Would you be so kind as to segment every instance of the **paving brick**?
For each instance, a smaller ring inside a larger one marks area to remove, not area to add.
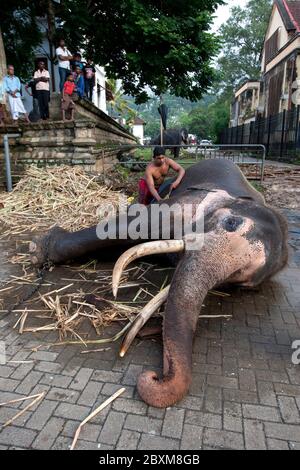
[[[245,446],[247,450],[265,450],[267,447],[265,441],[265,436],[263,426],[260,422],[254,420],[250,420],[244,419],[244,424]]]
[[[235,432],[243,432],[242,415],[241,409],[241,405],[237,403],[231,402],[225,402],[224,404],[223,421],[223,425],[224,429]]]
[[[60,403],[58,407],[56,409],[54,414],[59,417],[69,419],[75,419],[82,420],[87,417],[90,413],[90,408],[84,406],[71,404],[69,403]]]
[[[229,449],[235,449],[240,450],[244,448],[244,440],[242,434],[234,433],[229,431],[225,431],[214,429],[205,429],[203,439],[203,444],[210,446],[213,448],[218,447],[216,448]]]
[[[99,437],[100,442],[105,444],[116,445],[122,430],[125,419],[125,414],[113,411],[111,411],[108,415]]]
[[[82,368],[76,375],[70,386],[70,388],[80,391],[84,389],[88,382],[94,370],[86,368]]]
[[[43,372],[47,372],[52,373],[50,372],[56,373],[54,372],[58,373],[59,372],[61,368],[60,364],[52,362],[46,361],[41,361],[36,364],[34,369],[37,371]]]
[[[91,380],[96,381],[105,382],[116,383],[120,384],[123,373],[109,371],[103,370],[95,370],[91,377]]]
[[[0,377],[5,378],[9,377],[14,371],[15,370],[11,367],[6,366],[2,365],[0,365]]]
[[[223,402],[222,391],[221,389],[216,387],[206,386],[203,399],[204,399],[204,410],[208,412],[217,413],[222,413],[223,407]]]
[[[268,450],[289,450],[289,446],[287,441],[280,440],[276,439],[267,439],[267,446]]]
[[[257,385],[258,391],[259,400],[260,404],[266,405],[269,406],[277,406],[277,400],[276,395],[274,391],[274,387],[273,383],[268,382],[264,382],[258,381]]]
[[[138,415],[128,414],[125,421],[124,428],[140,432],[144,432],[150,434],[160,434],[162,426],[162,421],[158,419]]]
[[[106,383],[103,386],[102,390],[101,388],[101,394],[109,396],[113,395],[116,391],[120,389],[120,385],[118,384]],[[127,398],[132,398],[135,390],[134,387],[126,385],[126,388],[122,395],[122,397]]]
[[[139,449],[147,451],[148,450],[178,450],[179,448],[179,441],[177,440],[163,437],[155,436],[147,434],[142,434],[142,435],[138,448]]]
[[[213,428],[217,429],[221,429],[222,427],[222,417],[219,415],[214,414],[210,413],[198,412],[186,410],[186,416],[185,423],[190,424],[197,425],[197,426]]]
[[[35,387],[41,378],[43,374],[40,372],[35,371],[31,371],[18,386],[15,391],[20,394],[29,395],[34,387]]]
[[[69,389],[53,387],[48,391],[47,398],[49,400],[53,400],[59,402],[63,402],[76,403],[76,402],[80,396],[80,392]]]
[[[238,381],[236,378],[232,378],[220,376],[208,375],[207,378],[207,384],[213,386],[215,386],[228,389],[237,389],[238,387]]]
[[[45,374],[44,374],[40,381],[40,383],[53,386],[54,387],[63,388],[67,388],[70,384],[72,380],[72,378],[67,376],[59,375],[55,375],[47,373]]]
[[[133,414],[146,415],[147,409],[147,405],[143,402],[139,400],[126,399],[122,398],[118,398],[118,400],[115,400],[112,406],[114,410]]]
[[[166,410],[165,416],[163,424],[162,433],[163,436],[176,438],[180,439],[182,431],[184,419],[184,410],[173,407]]]
[[[51,450],[69,450],[71,446],[72,442],[73,439],[69,437],[58,436],[51,448]]]
[[[183,430],[180,449],[183,450],[200,450],[202,447],[203,427],[188,424],[184,424]]]
[[[29,363],[31,364],[22,364],[16,368],[16,369],[11,376],[12,379],[21,380],[23,380],[28,374],[32,369],[34,367],[34,363]]]
[[[101,383],[97,382],[92,382],[92,381],[88,383],[83,391],[80,395],[78,399],[77,403],[80,404],[88,406],[93,406],[99,396],[103,386]]]
[[[274,386],[276,394],[280,394],[290,396],[296,397],[296,398],[300,396],[300,386],[283,384],[279,383],[274,383]]]
[[[279,422],[281,421],[280,416],[278,409],[265,406],[257,405],[243,404],[242,407],[243,412],[243,416],[246,418],[264,421],[270,421]]]
[[[122,381],[122,383],[126,385],[130,385],[135,386],[137,382],[137,379],[139,375],[143,370],[143,366],[139,365],[134,365],[134,364],[129,366],[124,377]],[[113,382],[113,380],[106,380],[109,382]]]
[[[239,369],[238,373],[239,381],[239,388],[242,390],[250,391],[255,392],[257,391],[257,387],[255,373],[251,370],[241,368],[243,369]]]
[[[279,396],[278,399],[279,406],[281,413],[282,418],[285,423],[292,424],[299,424],[300,422],[300,416],[296,403],[295,399],[293,397]]]
[[[0,444],[12,445],[16,445],[25,448],[29,448],[36,436],[36,432],[31,430],[26,429],[21,427],[13,426],[9,426],[0,431]]]
[[[139,432],[127,430],[123,430],[120,436],[118,443],[116,447],[117,450],[133,450],[137,449],[139,440],[141,435]]]
[[[292,425],[275,423],[265,423],[265,433],[267,437],[291,441],[300,442],[300,426],[296,425]]]
[[[30,355],[30,359],[36,360],[40,361],[53,362],[55,361],[58,355],[58,353],[56,352],[43,351],[39,350],[39,351],[34,352]]]
[[[58,404],[54,402],[49,400],[43,400],[38,407],[34,412],[29,420],[26,424],[26,427],[37,430],[41,430],[49,419],[53,413],[57,405]]]
[[[11,392],[15,390],[19,384],[20,383],[16,380],[11,379],[7,378],[0,378],[0,390],[6,392]]]
[[[53,444],[56,438],[61,434],[64,424],[64,420],[56,417],[51,417],[47,423],[43,428],[34,441],[31,448],[42,450],[49,450]]]
[[[239,390],[233,390],[227,389],[223,391],[223,394],[224,400],[229,401],[233,401],[239,403],[251,403],[255,404],[258,403],[258,398],[256,393],[255,392],[251,392]]]
[[[0,424],[4,424],[5,423],[16,415],[19,411],[14,408],[12,408],[8,406],[4,406],[0,407]],[[23,426],[29,418],[30,417],[30,413],[29,411],[24,413],[13,422],[18,426]]]

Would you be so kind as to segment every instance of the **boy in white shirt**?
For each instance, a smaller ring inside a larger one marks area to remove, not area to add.
[[[66,48],[64,39],[59,40],[59,46],[56,50],[56,54],[58,59],[59,70],[60,80],[60,91],[62,92],[64,84],[68,75],[70,74],[71,70],[70,65],[70,61],[73,60],[73,56],[70,51]]]

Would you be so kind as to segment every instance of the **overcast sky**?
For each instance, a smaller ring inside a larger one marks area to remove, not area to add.
[[[242,7],[246,6],[247,0],[227,0],[227,4],[219,7],[216,13],[216,17],[213,30],[217,31],[222,24],[227,21],[230,15],[230,10],[233,6],[237,6],[239,5]]]

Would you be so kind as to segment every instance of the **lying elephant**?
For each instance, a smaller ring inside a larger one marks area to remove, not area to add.
[[[133,260],[146,255],[161,253],[177,253],[179,260],[171,285],[155,297],[143,311],[143,315],[138,318],[123,344],[121,352],[122,357],[138,330],[162,303],[167,300],[163,332],[164,353],[163,378],[159,379],[155,372],[143,372],[138,379],[138,391],[144,401],[155,407],[167,407],[181,400],[188,392],[192,378],[192,345],[198,318],[204,299],[210,289],[225,284],[233,284],[243,286],[256,286],[277,273],[286,265],[288,257],[287,242],[287,225],[285,219],[275,210],[267,206],[261,194],[250,185],[236,165],[226,160],[207,160],[198,163],[187,170],[186,175],[180,186],[172,193],[172,197],[163,203],[170,205],[176,203],[181,207],[187,203],[192,205],[195,210],[200,208],[204,217],[203,244],[202,249],[193,251],[186,249],[186,235],[183,233],[181,238],[175,240],[172,226],[169,240],[163,240],[161,228],[157,240],[149,242],[149,236],[141,237],[137,240],[98,240],[95,227],[74,233],[68,233],[58,228],[45,238],[31,244],[32,259],[35,264],[40,264],[48,260],[57,263],[118,244],[131,248],[121,256],[115,267],[113,277],[113,292],[117,294],[118,284],[123,269]],[[149,215],[151,225],[151,206],[146,209]],[[119,234],[123,226],[121,221],[118,226]]]
[[[173,150],[175,160],[178,159],[180,154],[180,145],[188,145],[188,131],[183,128],[181,129],[168,129],[164,131],[163,136],[163,146],[167,149]],[[161,145],[161,137],[160,135],[151,140],[151,145]],[[176,145],[178,147],[172,147]]]

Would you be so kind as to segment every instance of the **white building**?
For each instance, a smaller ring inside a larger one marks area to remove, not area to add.
[[[144,120],[138,117],[136,117],[133,123],[132,128],[132,133],[139,141],[141,145],[144,145],[144,128],[145,124],[146,124]]]
[[[38,20],[42,33],[43,31],[43,40],[41,45],[35,50],[35,62],[32,68],[32,77],[37,64],[40,60],[44,61],[50,74],[50,92],[59,92],[59,79],[58,64],[51,61],[50,47],[47,35],[47,22],[45,18],[41,18]],[[107,114],[106,97],[106,76],[104,68],[97,65],[95,65],[96,72],[95,79],[95,85],[93,95],[93,104]],[[29,113],[32,109],[32,97],[26,92],[24,84],[22,87],[22,98],[25,108]],[[55,50],[51,53],[55,55]]]

